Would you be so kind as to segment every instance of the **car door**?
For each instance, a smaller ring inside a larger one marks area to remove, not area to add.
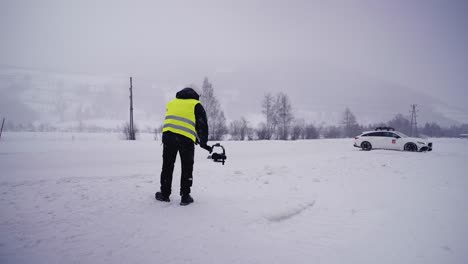
[[[384,132],[383,131],[384,135],[382,139],[382,148],[389,149],[398,149],[399,141],[399,136],[394,133],[390,132]]]
[[[377,136],[378,148],[384,149],[388,149],[389,147],[389,139],[387,135],[387,132],[383,132],[383,131],[381,132],[377,132]]]
[[[394,134],[391,136],[395,139],[394,140],[392,143],[392,149],[398,150],[402,150],[405,143],[406,142],[404,138],[403,138],[399,135],[395,133],[391,133]]]
[[[369,133],[368,141],[371,143],[373,149],[378,149],[383,147],[382,137],[383,139],[383,132],[371,132],[373,133]]]

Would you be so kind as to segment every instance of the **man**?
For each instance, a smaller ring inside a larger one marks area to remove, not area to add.
[[[167,104],[166,115],[163,128],[162,140],[163,144],[163,163],[160,181],[161,186],[160,191],[155,194],[155,198],[160,201],[169,202],[170,198],[173,172],[177,153],[180,153],[181,165],[181,179],[180,190],[181,200],[180,205],[187,205],[194,202],[190,194],[191,190],[193,175],[192,177],[194,158],[194,145],[199,143],[201,147],[207,150],[211,153],[212,148],[207,145],[208,137],[208,125],[206,113],[199,100],[200,93],[197,93],[194,89],[187,87],[176,93],[176,98],[172,100]]]

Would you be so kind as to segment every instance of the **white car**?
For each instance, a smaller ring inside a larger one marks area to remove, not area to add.
[[[428,140],[406,136],[406,135],[400,132],[396,131],[392,128],[382,127],[384,128],[376,128],[376,130],[372,131],[365,132],[360,135],[355,137],[354,146],[362,149],[368,151],[372,149],[384,149],[399,150],[416,152],[417,151],[421,152],[424,151],[432,151],[432,142],[428,142]]]

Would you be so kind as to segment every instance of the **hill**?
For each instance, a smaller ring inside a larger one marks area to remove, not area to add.
[[[230,70],[214,71],[211,75],[207,74],[213,85],[228,119],[233,120],[245,116],[253,125],[263,120],[261,113],[261,100],[266,93],[286,92],[290,97],[296,117],[318,124],[338,124],[345,108],[349,107],[362,124],[386,122],[399,113],[407,115],[411,104],[418,104],[419,123],[436,122],[444,126],[468,121],[468,110],[450,104],[423,92],[393,83],[380,80],[361,74],[321,65],[289,63],[260,63],[256,65],[248,65]],[[58,125],[75,125],[80,122],[114,127],[127,119],[129,81],[127,76],[108,76],[49,72],[9,67],[0,67],[0,114],[18,123],[37,122],[45,122]],[[165,102],[174,96],[175,92],[186,84],[194,82],[181,74],[176,74],[161,82],[150,76],[138,76],[134,78],[135,120],[143,127],[158,127],[165,112]]]

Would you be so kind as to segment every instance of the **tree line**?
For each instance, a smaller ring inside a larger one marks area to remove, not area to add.
[[[306,139],[329,138],[348,138],[356,136],[365,131],[369,131],[373,130],[377,127],[387,126],[392,127],[401,132],[410,135],[411,131],[411,121],[402,114],[397,114],[394,118],[386,122],[364,125],[358,123],[356,117],[353,113],[350,108],[346,107],[343,112],[340,125],[318,126],[304,120],[296,118],[293,113],[293,108],[288,95],[282,92],[276,94],[266,93],[261,102],[261,111],[264,117],[264,121],[254,127],[243,116],[239,120],[235,120],[226,125],[226,119],[223,111],[214,93],[213,85],[205,77],[202,88],[202,95],[200,99],[207,113],[210,133],[209,140],[221,140],[225,139],[236,140],[291,140]],[[464,124],[459,126],[443,127],[434,122],[430,123],[426,123],[417,129],[419,136],[436,137],[459,137],[461,134],[468,133],[468,124]]]
[[[204,107],[208,117],[209,141],[226,140],[288,140],[330,138],[348,138],[356,136],[365,131],[373,130],[377,127],[388,126],[409,135],[411,131],[411,124],[410,119],[399,113],[389,121],[365,125],[359,124],[356,117],[350,108],[346,107],[343,111],[340,123],[336,125],[318,125],[294,116],[292,103],[287,94],[282,92],[276,94],[268,93],[264,95],[260,102],[260,106],[264,121],[254,126],[248,122],[245,117],[241,117],[228,123],[220,103],[215,94],[214,88],[211,82],[205,77],[202,86],[202,93],[200,100]],[[15,123],[8,119],[5,124],[4,131],[56,132],[54,131],[68,132],[127,132],[128,128],[124,125],[116,128],[105,128],[94,125],[85,125],[82,121],[74,126],[65,128],[61,127],[56,127],[48,123]],[[468,134],[468,124],[458,125],[453,125],[449,127],[443,127],[435,122],[428,122],[418,128],[419,135],[433,137],[458,137],[462,134]],[[143,128],[138,132],[154,133],[156,139],[160,138],[162,125],[155,129],[148,127]]]

